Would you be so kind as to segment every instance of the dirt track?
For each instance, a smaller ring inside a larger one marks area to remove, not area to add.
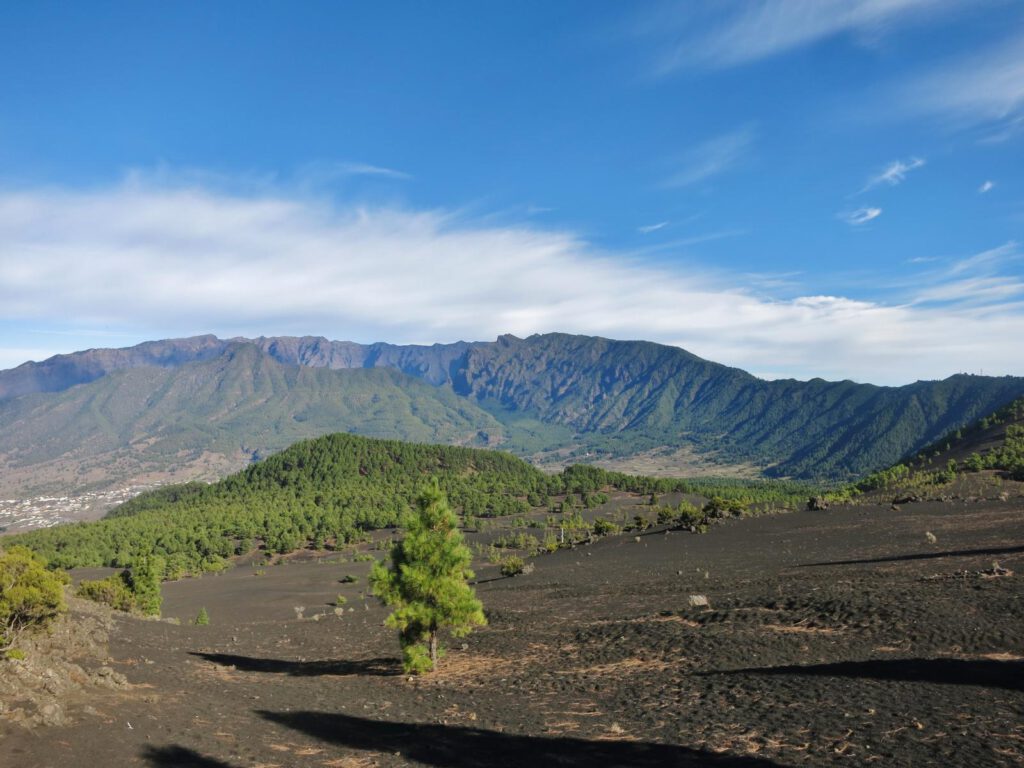
[[[478,593],[488,610],[491,626],[454,645],[439,674],[411,681],[399,673],[395,635],[381,626],[385,610],[361,598],[367,563],[279,565],[258,576],[247,564],[220,576],[165,585],[164,615],[189,620],[205,605],[213,622],[208,628],[122,618],[111,638],[112,665],[135,685],[128,693],[96,703],[101,715],[81,715],[76,725],[28,732],[4,726],[0,766],[362,766],[645,765],[780,766],[835,764],[1006,766],[1024,763],[1024,504],[1017,498],[1006,502],[913,504],[896,511],[874,506],[730,522],[703,536],[656,530],[639,538],[624,536],[539,558],[533,574],[505,580],[482,568]],[[349,599],[341,618],[329,604],[339,592]],[[687,604],[695,594],[707,595],[709,608]],[[995,559],[1014,575],[990,574]],[[360,579],[352,585],[338,583],[348,573]]]

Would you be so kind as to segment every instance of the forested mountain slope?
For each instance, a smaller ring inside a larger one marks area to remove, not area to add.
[[[176,465],[175,478],[194,473],[218,474],[300,438],[341,430],[385,437],[500,446],[526,456],[559,450],[588,461],[683,445],[727,465],[742,462],[761,467],[767,475],[817,479],[852,479],[887,465],[1024,394],[1024,378],[961,375],[897,388],[847,382],[765,380],[667,345],[548,333],[523,339],[504,335],[496,341],[425,346],[365,345],[308,337],[221,340],[208,336],[143,344],[127,350],[90,350],[0,372],[0,465],[13,485],[26,482],[19,473],[35,468],[34,478],[101,482]]]
[[[501,436],[501,425],[470,401],[390,369],[335,370],[282,365],[252,345],[231,343],[216,357],[175,367],[131,367],[57,393],[41,393],[0,401],[0,467],[7,482],[21,478],[26,490],[46,490],[56,482],[79,488],[142,477],[153,479],[216,479],[257,458],[282,449],[301,439],[339,431],[444,443],[487,442],[489,435]]]

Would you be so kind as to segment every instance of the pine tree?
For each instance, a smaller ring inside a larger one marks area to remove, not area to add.
[[[458,528],[458,520],[436,481],[417,499],[417,509],[407,516],[405,537],[391,549],[391,568],[375,563],[370,579],[371,589],[384,603],[396,607],[386,622],[398,630],[406,672],[419,674],[430,671],[436,666],[440,653],[438,633],[445,628],[457,637],[467,635],[473,627],[486,624],[481,604],[467,581],[475,576],[470,568],[472,556]]]
[[[159,616],[162,603],[161,582],[164,566],[164,559],[157,557],[142,557],[130,573],[130,588],[134,596],[136,608],[145,615],[154,615]]]

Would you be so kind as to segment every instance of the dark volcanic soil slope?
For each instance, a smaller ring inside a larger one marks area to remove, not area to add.
[[[733,522],[704,536],[678,533],[623,537],[540,558],[532,575],[498,580],[490,567],[481,570],[479,592],[490,614],[490,626],[453,648],[439,674],[411,681],[398,673],[396,637],[380,625],[384,610],[359,598],[367,564],[282,564],[258,576],[250,565],[221,576],[167,585],[165,614],[186,619],[206,605],[213,621],[208,628],[124,619],[111,641],[116,668],[149,696],[130,696],[69,728],[32,733],[5,730],[0,762],[6,766],[463,766],[689,766],[902,765],[1010,766],[1024,761],[1024,510],[1019,497],[1006,502],[913,505],[900,511],[871,507]],[[340,592],[349,598],[341,618],[327,604]],[[709,606],[690,606],[690,595],[706,595]],[[338,584],[347,573],[360,581]]]

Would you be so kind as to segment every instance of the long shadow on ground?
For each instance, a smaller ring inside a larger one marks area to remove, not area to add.
[[[374,676],[392,676],[401,674],[402,668],[399,659],[383,657],[359,660],[296,661],[248,657],[230,654],[194,652],[188,652],[192,655],[199,657],[216,664],[234,667],[239,670],[283,674],[294,676],[351,675]]]
[[[797,566],[803,568],[842,565],[869,564],[891,562],[909,561],[933,559],[948,557],[986,556],[1014,554],[1024,552],[1024,546],[1013,546],[1011,547],[991,548],[968,550],[958,550],[912,554],[888,557],[808,563]]]
[[[922,659],[912,658],[841,662],[815,665],[797,665],[717,671],[696,673],[700,676],[752,674],[759,675],[791,675],[864,678],[890,681],[969,685],[1018,691],[1024,691],[1024,662],[1010,661],[947,659]]]
[[[157,768],[234,768],[234,766],[216,759],[207,757],[193,750],[175,745],[174,746],[158,747],[148,746],[143,753],[143,758]]]
[[[474,768],[519,767],[524,765],[578,767],[663,768],[669,766],[680,768],[770,768],[778,764],[759,758],[722,755],[673,745],[626,741],[589,741],[577,738],[521,736],[480,729],[439,725],[376,721],[336,713],[259,711],[261,717],[330,743],[354,749],[401,754],[404,758],[428,765],[449,768]]]

